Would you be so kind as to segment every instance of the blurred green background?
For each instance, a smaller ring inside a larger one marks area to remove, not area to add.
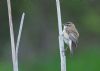
[[[57,21],[56,4],[56,0],[11,0],[12,6],[13,23],[14,27],[15,37],[15,42],[17,37],[21,15],[24,11],[26,14],[23,29],[22,34],[19,51],[19,71],[60,71],[60,63],[58,37],[58,28]],[[75,51],[73,56],[71,58],[69,50],[66,52],[67,64],[67,71],[99,71],[100,69],[100,24],[100,0],[60,0],[61,2],[62,22],[64,23],[70,21],[74,22],[80,34],[79,42],[78,47]],[[12,64],[10,38],[9,30],[8,15],[7,8],[7,4],[6,0],[0,0],[0,71],[12,71]]]

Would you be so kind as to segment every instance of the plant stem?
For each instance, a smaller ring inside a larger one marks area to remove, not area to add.
[[[17,39],[16,48],[16,55],[18,55],[18,50],[20,41],[21,35],[22,30],[23,26],[24,19],[25,13],[23,13],[21,19],[19,31]]]
[[[58,0],[56,0],[57,13],[58,20],[58,24],[59,34],[59,45],[60,53],[61,65],[61,71],[66,71],[66,58],[64,50],[64,43],[62,35],[61,37],[62,33],[62,25],[61,16],[60,5],[60,1]]]
[[[17,65],[16,58],[15,45],[14,36],[13,25],[12,21],[12,17],[11,13],[12,15],[11,10],[11,4],[10,0],[7,0],[8,10],[9,22],[10,33],[11,43],[12,56],[13,67],[13,71],[18,71],[18,66]]]
[[[23,13],[21,18],[20,27],[19,27],[19,33],[18,32],[17,43],[16,43],[16,61],[17,61],[17,63],[18,63],[18,49],[19,49],[19,43],[20,43],[21,33],[22,33],[23,23],[24,22],[24,16],[25,16],[25,13]],[[18,64],[17,65],[18,65]]]

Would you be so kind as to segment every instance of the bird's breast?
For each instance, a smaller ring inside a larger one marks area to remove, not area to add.
[[[67,34],[64,30],[64,34],[63,32],[64,36],[64,38],[69,39],[69,37],[68,32]]]
[[[69,39],[70,41],[68,33],[65,32],[67,31],[63,31],[63,35],[64,41],[66,44],[69,44]]]

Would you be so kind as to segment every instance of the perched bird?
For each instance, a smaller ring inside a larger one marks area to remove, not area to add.
[[[68,23],[64,24],[63,32],[62,33],[64,41],[68,46],[70,50],[71,54],[73,54],[74,48],[78,47],[77,46],[79,35],[79,34],[74,24],[75,23],[70,22],[66,22]]]

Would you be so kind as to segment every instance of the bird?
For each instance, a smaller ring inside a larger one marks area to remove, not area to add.
[[[67,44],[70,50],[70,53],[73,54],[74,50],[77,46],[78,42],[79,34],[73,22],[66,22],[64,25],[62,33],[63,39],[65,43],[66,44]],[[66,47],[66,49],[67,49],[67,48]]]

